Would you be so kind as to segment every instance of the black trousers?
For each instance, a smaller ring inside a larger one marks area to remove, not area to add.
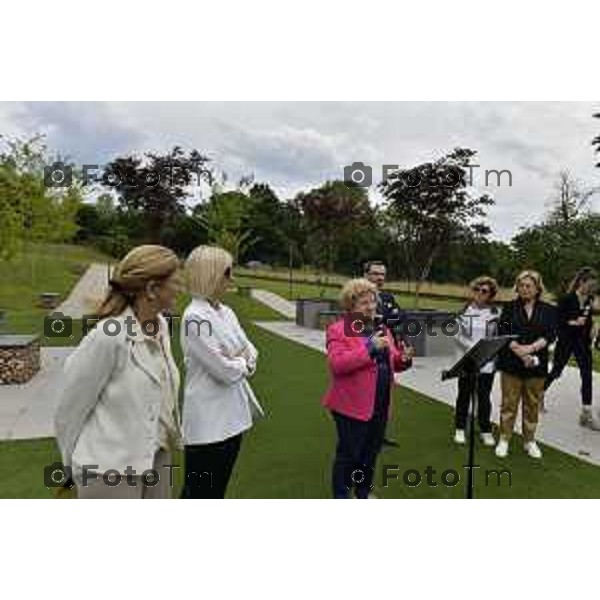
[[[581,401],[584,406],[591,406],[592,402],[592,382],[593,378],[592,367],[592,355],[591,342],[580,336],[559,336],[555,349],[554,354],[553,366],[545,382],[545,389],[549,388],[553,382],[561,376],[564,369],[572,355],[574,355],[580,372],[581,382]]]
[[[374,472],[377,456],[381,449],[387,420],[386,414],[376,413],[370,421],[361,421],[332,411],[338,435],[338,439],[332,473],[333,497],[339,499],[350,498],[350,490],[354,489],[356,497],[362,499],[367,499],[373,483]]]
[[[186,445],[185,450],[185,480],[181,498],[186,499],[221,499],[225,497],[226,490],[241,446],[242,434],[240,434],[220,442],[198,445]]]
[[[492,429],[490,420],[491,414],[491,394],[494,378],[494,373],[480,373],[478,376],[478,391],[477,416],[479,427],[481,433],[490,433]],[[455,412],[455,428],[465,430],[469,412],[469,408],[471,401],[471,380],[465,376],[458,379],[458,393]]]

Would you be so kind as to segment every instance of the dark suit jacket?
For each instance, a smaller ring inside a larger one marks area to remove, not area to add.
[[[385,321],[389,319],[397,319],[401,317],[401,310],[395,299],[394,295],[388,292],[380,291],[378,293],[377,312],[382,315]]]
[[[568,321],[574,320],[583,315],[583,311],[580,305],[578,296],[574,291],[562,297],[558,304],[558,312],[559,332],[560,338],[578,338],[583,337],[587,343],[591,343],[591,335],[593,323],[591,308],[594,299],[590,296],[586,301],[585,305],[590,307],[589,313],[586,321],[586,325],[582,327],[568,325]]]
[[[557,308],[547,303],[538,300],[535,305],[531,319],[527,318],[523,303],[519,298],[505,304],[500,317],[499,331],[500,335],[518,335],[517,342],[521,344],[530,344],[543,337],[550,344],[555,340],[557,332]],[[548,370],[548,347],[537,353],[540,363],[537,367],[527,368],[519,357],[514,354],[508,346],[499,355],[497,365],[498,370],[523,378],[534,377],[546,377]]]

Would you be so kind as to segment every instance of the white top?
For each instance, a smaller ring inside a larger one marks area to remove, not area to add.
[[[459,332],[455,337],[457,345],[461,353],[465,353],[480,340],[498,335],[497,323],[495,322],[499,317],[499,311],[488,308],[478,308],[476,305],[472,304],[456,318],[460,326]],[[492,373],[496,370],[494,361],[491,361],[481,368],[480,373]]]
[[[186,374],[183,409],[182,413],[184,440],[188,445],[218,442],[234,436],[250,428],[255,418],[265,415],[247,380],[256,370],[258,351],[246,336],[235,314],[227,305],[220,304],[216,308],[204,299],[194,298],[184,312],[181,325],[181,344],[184,354]]]
[[[159,315],[159,340],[149,339],[142,331],[131,309],[127,309],[121,316],[101,320],[66,361],[59,392],[61,400],[55,418],[56,435],[65,465],[72,465],[74,478],[77,482],[85,464],[91,471],[104,472],[113,468],[124,474],[127,467],[133,468],[138,476],[152,467],[155,453],[161,445],[160,415],[171,413],[165,426],[169,429],[169,437],[175,441],[181,440],[177,402],[179,374],[171,353],[167,322]],[[164,352],[152,352],[151,344],[162,344]]]

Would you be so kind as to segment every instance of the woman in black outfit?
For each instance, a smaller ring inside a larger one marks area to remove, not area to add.
[[[543,400],[545,379],[548,373],[548,349],[556,337],[556,308],[542,300],[544,289],[541,275],[534,271],[529,270],[521,272],[515,281],[516,299],[505,304],[501,313],[499,329],[501,335],[512,335],[517,337],[499,353],[497,367],[501,374],[502,402],[500,412],[500,435],[495,455],[501,458],[507,457],[511,437],[519,408],[521,404],[522,432],[525,452],[532,458],[539,459],[543,456],[535,438],[541,404]]]
[[[574,356],[580,371],[582,410],[579,421],[581,426],[592,426],[592,331],[593,325],[592,312],[597,276],[596,271],[588,266],[580,269],[573,280],[568,293],[558,302],[558,340],[555,348],[553,366],[545,382],[546,391],[555,380],[559,378],[572,355]]]

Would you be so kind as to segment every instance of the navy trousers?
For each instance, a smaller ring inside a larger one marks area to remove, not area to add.
[[[376,460],[382,446],[387,420],[387,411],[376,411],[372,419],[365,422],[332,412],[337,429],[338,439],[332,475],[333,497],[337,499],[345,499],[350,498],[350,493],[353,489],[357,499],[367,499],[373,483]]]

